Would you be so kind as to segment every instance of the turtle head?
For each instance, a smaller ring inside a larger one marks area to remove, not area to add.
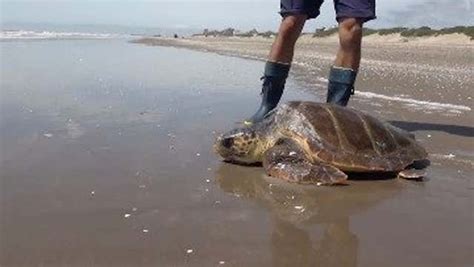
[[[228,132],[218,137],[214,145],[215,151],[226,161],[241,164],[255,164],[261,162],[262,156],[262,148],[263,141],[256,128],[252,127],[245,127],[243,128],[238,128]]]

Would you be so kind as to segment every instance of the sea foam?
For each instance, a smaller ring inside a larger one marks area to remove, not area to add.
[[[119,34],[101,33],[96,33],[74,32],[65,32],[43,31],[39,31],[17,30],[2,30],[0,33],[0,40],[15,40],[22,39],[26,40],[33,39],[31,40],[43,39],[47,40],[48,39],[102,39],[125,38],[130,37],[130,35]]]
[[[419,106],[423,106],[430,109],[444,109],[464,111],[471,111],[471,108],[467,106],[445,103],[436,102],[421,100],[397,96],[391,96],[364,91],[355,91],[356,95],[361,97],[368,98],[375,98],[387,100],[401,102],[410,105]]]

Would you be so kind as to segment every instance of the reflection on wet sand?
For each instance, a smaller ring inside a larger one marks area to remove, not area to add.
[[[272,266],[337,266],[346,267],[357,266],[359,240],[357,234],[351,231],[350,222],[352,217],[375,206],[381,202],[394,196],[403,189],[403,182],[394,179],[389,181],[353,182],[351,186],[339,187],[318,187],[289,184],[263,175],[255,175],[255,169],[232,165],[223,163],[215,173],[217,182],[222,190],[256,202],[266,207],[271,215],[273,226],[271,233]],[[322,228],[322,237],[314,238],[314,231],[317,227]]]

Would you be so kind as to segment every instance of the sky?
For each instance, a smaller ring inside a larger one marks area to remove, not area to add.
[[[280,21],[278,0],[147,0],[50,0],[46,1],[8,0],[0,0],[1,18],[2,24],[15,23],[43,23],[69,25],[79,24],[96,25],[113,25],[189,29],[222,29],[228,27],[244,30],[255,28],[259,30],[276,30]],[[474,0],[377,0],[377,19],[366,26],[375,28],[401,26],[415,27],[424,25],[436,28],[460,25],[474,25]],[[322,7],[321,16],[307,23],[305,31],[312,31],[317,27],[327,27],[335,24],[332,0],[326,0]]]

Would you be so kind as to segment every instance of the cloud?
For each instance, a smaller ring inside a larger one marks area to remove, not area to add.
[[[425,0],[412,3],[408,3],[404,6],[398,6],[398,8],[393,10],[383,10],[385,11],[380,18],[380,24],[385,25],[392,25],[415,27],[422,26],[441,27],[445,27],[461,25],[473,25],[474,21],[473,0],[456,1],[448,0]]]

